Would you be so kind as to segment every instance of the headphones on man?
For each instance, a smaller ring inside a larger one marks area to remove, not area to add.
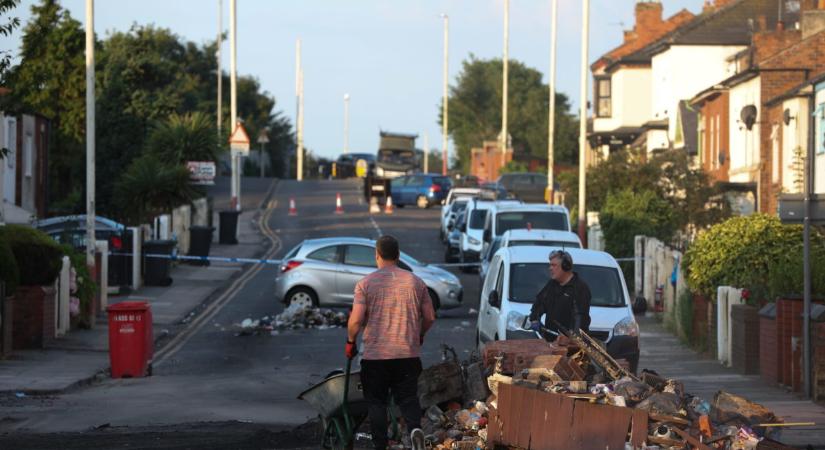
[[[567,252],[563,250],[556,250],[550,253],[549,258],[551,260],[554,258],[559,258],[561,262],[561,269],[566,272],[570,272],[573,267],[573,260],[571,255]]]

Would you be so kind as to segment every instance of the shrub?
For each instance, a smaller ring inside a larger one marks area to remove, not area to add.
[[[14,293],[18,285],[20,276],[18,267],[15,256],[6,240],[4,236],[0,236],[0,280],[2,280],[5,285],[5,294],[8,296]]]
[[[48,285],[54,282],[59,273],[61,266],[62,251],[58,244],[50,237],[41,231],[22,225],[7,225],[0,228],[0,240],[6,241],[14,256],[19,272],[19,285]]]
[[[121,176],[116,185],[115,191],[119,204],[128,205],[128,215],[132,223],[138,224],[146,222],[153,216],[175,208],[190,201],[197,194],[197,190],[190,185],[188,169],[183,165],[163,162],[149,154],[136,158]]]
[[[726,285],[750,289],[754,294],[751,298],[754,302],[790,293],[800,293],[802,289],[802,227],[798,225],[783,225],[777,217],[760,214],[744,217],[734,217],[703,231],[686,253],[684,260],[689,284],[692,289],[713,298],[717,287]],[[812,268],[815,291],[819,295],[825,294],[825,274],[814,269],[825,264],[825,239],[820,233],[812,233]]]

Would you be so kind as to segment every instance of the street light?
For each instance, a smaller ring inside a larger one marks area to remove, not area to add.
[[[508,144],[508,76],[509,54],[509,0],[504,0],[504,18],[503,49],[503,66],[502,111],[502,120],[500,140],[501,152],[501,166],[503,169],[506,164],[506,156]]]
[[[580,89],[580,115],[579,138],[579,163],[578,216],[578,231],[581,241],[587,243],[586,234],[585,192],[586,186],[585,180],[586,172],[585,162],[586,156],[586,145],[587,97],[588,52],[589,38],[589,18],[590,0],[583,0],[582,33]]]
[[[346,154],[349,152],[348,138],[349,130],[349,104],[350,96],[347,92],[344,96],[344,148],[343,153]]]
[[[443,47],[443,90],[442,94],[443,98],[442,103],[442,175],[447,176],[448,144],[448,67],[449,45],[449,18],[447,14],[441,14],[443,21],[443,32],[444,36]]]
[[[555,111],[555,93],[557,34],[557,0],[552,0],[551,15],[551,48],[550,63],[549,86],[549,108],[548,131],[548,147],[547,182],[548,186],[547,191],[547,201],[550,205],[554,203],[554,133]]]

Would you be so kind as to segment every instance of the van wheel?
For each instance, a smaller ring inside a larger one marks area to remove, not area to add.
[[[417,197],[416,201],[416,205],[421,209],[427,208],[429,207],[429,203],[425,196],[421,195]]]

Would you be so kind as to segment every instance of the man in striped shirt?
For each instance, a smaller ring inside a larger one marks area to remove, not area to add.
[[[417,381],[422,370],[420,350],[425,334],[436,320],[433,306],[424,282],[412,273],[399,267],[397,263],[400,256],[398,240],[386,234],[376,241],[376,260],[378,269],[358,282],[355,288],[353,309],[348,322],[348,338],[345,350],[346,356],[351,359],[357,354],[356,339],[363,329],[363,354],[360,374],[366,400],[369,404],[369,416],[375,449],[384,449],[388,446],[387,427],[387,407],[390,390],[401,411],[412,438],[413,448],[423,448],[423,434],[420,427],[422,413],[417,393]]]

